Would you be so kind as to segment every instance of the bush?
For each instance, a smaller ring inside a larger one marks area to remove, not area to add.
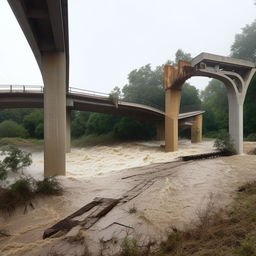
[[[21,169],[30,165],[31,165],[32,161],[31,157],[31,153],[27,153],[15,147],[11,146],[10,146],[3,150],[2,155],[8,155],[1,161],[0,162],[0,180],[6,180],[8,173],[13,172],[17,172]]]
[[[117,123],[116,124],[114,128],[114,133],[118,138],[123,139],[131,140],[136,139],[140,139],[144,140],[147,139],[151,139],[153,138],[155,134],[155,130],[152,124],[147,123],[124,117]]]
[[[214,147],[218,149],[218,150],[227,154],[228,155],[233,155],[237,153],[234,147],[233,140],[231,138],[229,132],[228,134],[225,130],[221,130],[217,138],[214,143]]]
[[[256,141],[256,133],[251,133],[251,134],[247,136],[246,140],[249,141]]]
[[[30,165],[31,165],[32,161],[31,157],[31,153],[27,153],[15,147],[10,146],[5,150],[4,150],[2,154],[7,155],[3,160],[2,162],[4,165],[7,171],[17,172],[19,170]]]
[[[61,185],[57,180],[55,177],[47,177],[40,181],[36,181],[36,188],[35,192],[39,194],[50,195],[58,195],[62,194],[63,190],[63,189]]]
[[[251,237],[246,239],[241,243],[240,247],[236,250],[237,255],[242,256],[256,256],[256,237]]]
[[[4,212],[8,212],[9,214],[16,209],[17,206],[21,205],[25,205],[25,211],[26,211],[28,204],[32,205],[31,201],[34,197],[33,188],[33,183],[34,183],[33,179],[26,177],[21,177],[21,178],[7,188],[1,188],[0,186],[0,210]]]
[[[28,133],[26,129],[22,126],[11,120],[7,120],[0,123],[0,137],[20,137],[24,138],[28,137]]]
[[[38,131],[35,130],[38,129],[42,129],[43,123],[43,111],[41,110],[35,110],[32,112],[24,118],[24,125],[27,130],[28,130],[30,138],[31,137],[42,138],[42,133]],[[37,128],[38,127],[40,128]]]

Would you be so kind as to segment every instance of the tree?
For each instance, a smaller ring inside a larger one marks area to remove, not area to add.
[[[231,56],[234,57],[256,62],[256,20],[251,24],[246,26],[242,29],[242,33],[236,35],[235,41],[231,47]],[[247,136],[256,133],[256,122],[255,118],[256,112],[256,106],[255,102],[256,94],[256,77],[255,75],[249,86],[246,97],[244,105],[244,135]]]
[[[0,123],[0,137],[20,137],[24,138],[28,137],[28,133],[26,129],[22,126],[18,124],[14,121],[10,120],[6,120]]]
[[[205,132],[215,131],[216,132],[221,129],[227,130],[228,128],[228,102],[226,89],[223,83],[217,80],[214,79],[210,81],[210,82],[203,92],[201,92],[202,105],[204,110],[206,111],[204,115],[204,123],[203,127]]]
[[[235,37],[235,41],[231,47],[231,56],[237,58],[239,58],[252,61],[252,62],[256,62],[256,48],[255,44],[256,40],[256,22],[255,20],[252,24],[248,25],[247,25],[242,29],[242,33],[236,35]]]
[[[86,133],[87,127],[87,122],[89,118],[91,113],[90,112],[80,111],[75,111],[73,115],[72,116],[73,119],[71,125],[71,129],[72,137],[78,138],[78,137],[82,136]]]
[[[182,51],[184,50],[178,49],[175,55],[175,63],[178,64],[179,60],[181,60],[189,62],[192,60],[192,57],[190,53],[186,53]]]
[[[26,129],[28,130],[30,137],[35,138],[43,138],[43,128],[42,130],[43,124],[43,114],[42,110],[37,110],[34,110],[29,114],[25,117],[23,122]]]
[[[201,108],[201,101],[199,97],[199,90],[187,83],[185,83],[182,88],[181,102],[180,111],[181,113],[186,112],[198,110],[202,109]]]

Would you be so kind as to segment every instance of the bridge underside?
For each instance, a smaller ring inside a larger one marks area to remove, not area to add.
[[[66,104],[67,132],[66,151],[70,152],[70,111],[73,110],[94,112],[129,117],[134,119],[151,123],[155,125],[157,130],[157,139],[164,140],[165,136],[164,122],[165,118],[165,113],[154,108],[139,104],[121,101],[116,105],[107,97],[92,96],[70,93],[67,95]],[[43,88],[40,88],[40,92],[27,92],[27,88],[20,86],[21,90],[19,91],[12,88],[12,92],[8,91],[0,93],[0,109],[13,108],[44,108]],[[202,115],[205,111],[196,111],[192,112],[183,113],[178,116],[179,130],[186,128],[191,128],[191,138],[192,142],[197,142],[201,141],[202,135]],[[195,132],[197,128],[200,132]]]
[[[44,172],[45,176],[61,175],[65,175],[65,145],[66,131],[62,128],[66,126],[66,94],[69,84],[69,51],[68,28],[68,0],[7,0],[15,15],[34,54],[41,72],[44,83]]]

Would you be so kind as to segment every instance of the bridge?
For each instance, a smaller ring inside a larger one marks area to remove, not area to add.
[[[69,55],[68,22],[68,0],[8,0],[19,24],[24,33],[36,59],[41,72],[44,84],[44,93],[38,93],[38,99],[34,99],[36,95],[31,93],[26,96],[32,101],[36,100],[38,104],[44,107],[44,176],[65,175],[65,169],[66,137],[70,135],[69,128],[70,124],[69,109],[83,109],[89,111],[97,108],[99,112],[108,111],[112,113],[122,111],[128,115],[149,119],[153,122],[164,118],[164,125],[160,122],[159,134],[164,134],[166,152],[178,150],[178,128],[180,121],[180,103],[182,86],[187,79],[193,76],[205,76],[218,79],[224,83],[227,89],[229,105],[229,132],[235,143],[235,147],[238,153],[243,153],[243,105],[247,90],[251,80],[256,71],[255,63],[206,53],[201,53],[190,62],[180,61],[177,66],[166,65],[164,69],[165,95],[165,113],[158,110],[154,111],[148,107],[122,102],[118,102],[110,106],[109,99],[103,99],[97,96],[93,99],[70,92],[69,81]],[[202,122],[202,115],[197,115],[192,133],[197,135]],[[23,97],[26,93],[21,96],[10,94],[2,95],[2,104],[12,97]],[[26,104],[20,99],[19,105]]]
[[[67,136],[66,147],[66,151],[70,152],[70,111],[73,110],[86,111],[110,114],[128,117],[142,121],[146,121],[155,125],[157,130],[157,138],[164,141],[164,126],[165,112],[156,108],[145,105],[126,101],[120,96],[117,101],[111,99],[109,94],[89,90],[85,90],[78,88],[69,87],[66,96],[66,108],[67,114],[66,119],[67,123],[66,138]],[[44,87],[36,85],[32,86],[24,85],[0,85],[0,109],[11,108],[44,108]],[[179,114],[179,126],[182,128],[187,127],[191,127],[191,142],[197,142],[201,141],[202,135],[202,127],[201,116],[205,111],[194,111]],[[195,132],[196,128],[199,132]]]

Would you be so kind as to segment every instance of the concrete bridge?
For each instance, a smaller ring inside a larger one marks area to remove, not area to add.
[[[44,139],[45,143],[44,150],[44,170],[45,176],[56,175],[65,175],[66,129],[69,125],[68,109],[76,106],[87,106],[86,110],[90,111],[89,107],[93,104],[85,103],[84,99],[78,98],[70,98],[69,91],[69,51],[68,28],[68,11],[67,0],[8,0],[11,7],[26,37],[40,68],[44,84],[43,104],[44,108]],[[164,76],[165,84],[165,113],[161,113],[155,112],[155,118],[165,115],[165,126],[159,126],[159,134],[165,132],[166,151],[174,151],[178,149],[178,132],[181,91],[183,83],[189,78],[193,76],[205,76],[215,78],[221,80],[226,86],[228,94],[229,106],[229,131],[235,142],[235,147],[239,153],[242,153],[243,131],[243,104],[248,86],[255,72],[255,63],[204,53],[202,53],[189,62],[180,61],[178,66],[165,66],[165,72]],[[198,134],[202,120],[199,114],[196,121],[198,125],[193,128],[193,133]],[[117,108],[124,109],[127,107],[124,103]],[[111,111],[115,111],[112,106]],[[144,109],[144,113],[148,111]]]
[[[66,121],[67,125],[66,136],[66,151],[70,152],[70,111],[73,110],[86,111],[110,114],[128,117],[154,124],[157,130],[157,138],[164,141],[164,127],[165,113],[159,109],[144,105],[126,101],[120,98],[116,102],[112,100],[108,94],[89,90],[84,90],[82,89],[69,87],[66,96]],[[0,85],[0,109],[13,108],[44,108],[44,86],[6,85]],[[193,111],[179,114],[178,118],[180,128],[189,127],[191,128],[191,142],[199,142],[202,138],[202,115],[205,111]],[[199,132],[195,132],[197,128]]]

